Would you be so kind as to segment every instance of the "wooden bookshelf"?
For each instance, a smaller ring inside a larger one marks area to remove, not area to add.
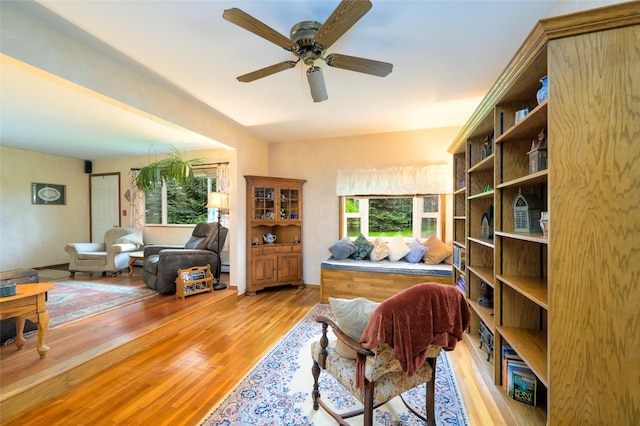
[[[465,181],[465,188],[454,187],[455,208],[454,217],[455,244],[466,248],[466,296],[473,315],[468,336],[504,403],[516,424],[538,425],[575,424],[635,424],[640,406],[640,395],[636,390],[640,375],[637,365],[640,334],[628,332],[636,322],[640,288],[634,277],[640,276],[639,231],[640,217],[637,213],[637,189],[640,185],[640,146],[637,142],[640,88],[635,81],[640,60],[636,52],[640,33],[640,2],[628,2],[539,21],[449,148],[454,157],[454,181]],[[502,346],[511,346],[537,378],[543,397],[535,407],[511,399],[502,388]],[[541,231],[516,232],[519,208],[512,203],[520,193],[542,200],[542,210],[549,213],[549,234],[544,236]],[[547,136],[547,167],[538,171],[528,157],[533,143],[541,133]],[[481,321],[494,333],[494,358],[487,362],[477,331]],[[494,288],[493,309],[478,305],[477,300],[482,282]],[[493,235],[489,238],[482,234],[481,220],[488,207],[493,206]],[[538,102],[536,96],[542,76],[548,76],[548,99]],[[531,111],[516,124],[514,112],[527,107]],[[493,135],[493,150],[486,156],[488,135]],[[603,364],[616,365],[622,368],[603,368]],[[576,397],[576,388],[583,396]]]

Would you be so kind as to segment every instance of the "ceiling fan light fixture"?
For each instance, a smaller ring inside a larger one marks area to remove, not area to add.
[[[314,102],[320,102],[328,99],[328,97],[322,72],[321,68],[313,66],[306,71],[311,94]]]
[[[369,11],[372,5],[370,0],[342,0],[323,24],[316,21],[300,21],[290,29],[290,38],[286,37],[257,19],[237,8],[232,8],[224,11],[223,15],[224,19],[277,45],[292,53],[298,59],[283,62],[237,77],[240,82],[250,82],[285,70],[294,67],[299,61],[308,66],[307,75],[312,97],[314,102],[321,102],[328,99],[324,80],[321,69],[315,66],[315,61],[323,60],[328,66],[383,77],[389,74],[393,69],[393,64],[357,57],[332,53],[325,58],[326,51]]]

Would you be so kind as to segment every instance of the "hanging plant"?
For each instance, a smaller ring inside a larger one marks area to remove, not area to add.
[[[200,158],[185,160],[177,148],[172,146],[172,151],[166,158],[152,163],[144,167],[140,168],[138,173],[133,182],[139,189],[145,192],[153,191],[157,185],[161,185],[164,180],[172,179],[182,185],[186,184],[193,176],[193,172],[192,165],[203,162]]]

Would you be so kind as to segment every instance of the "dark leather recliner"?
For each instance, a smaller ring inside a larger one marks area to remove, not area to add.
[[[221,265],[218,247],[222,248],[227,237],[228,229],[220,226],[220,235],[218,235],[218,223],[201,222],[197,224],[184,247],[155,245],[146,246],[144,250],[143,270],[143,280],[147,286],[162,294],[172,294],[176,292],[176,281],[178,269],[185,269],[197,266],[204,266],[209,264],[212,272],[218,276]],[[218,246],[218,239],[221,240]]]

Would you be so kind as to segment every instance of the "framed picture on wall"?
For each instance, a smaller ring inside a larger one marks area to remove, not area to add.
[[[64,205],[66,204],[66,186],[63,185],[40,183],[31,183],[32,191],[32,204]]]

